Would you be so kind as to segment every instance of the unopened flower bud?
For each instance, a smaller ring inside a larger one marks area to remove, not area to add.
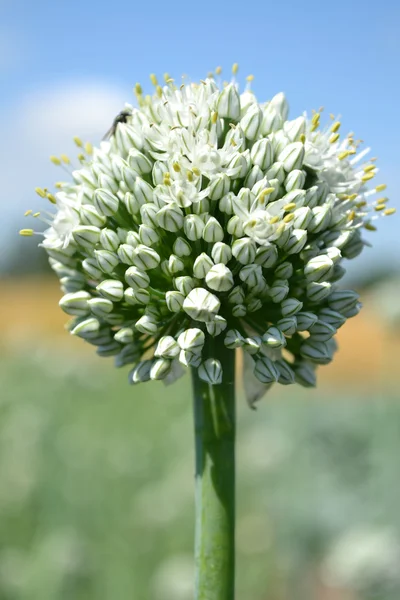
[[[263,172],[270,168],[273,162],[273,152],[270,140],[267,138],[263,138],[254,143],[251,150],[250,154],[253,164],[258,166]]]
[[[332,293],[329,299],[329,306],[331,309],[343,314],[347,311],[354,308],[358,303],[359,299],[359,295],[355,292],[351,290],[339,290]]]
[[[293,384],[295,381],[295,373],[291,367],[286,361],[282,359],[283,360],[276,360],[274,364],[278,370],[279,374],[278,381],[280,384],[287,385]]]
[[[311,302],[315,303],[319,303],[326,299],[331,293],[332,289],[331,283],[324,281],[320,282],[312,282],[308,284],[306,289],[307,297]]]
[[[134,256],[132,261],[133,265],[143,270],[150,270],[156,268],[160,262],[160,257],[156,251],[149,247],[142,245],[138,245],[134,250]]]
[[[135,384],[145,382],[150,380],[150,371],[153,364],[153,360],[145,360],[138,363],[130,372],[128,377],[131,384]]]
[[[95,258],[87,258],[89,259],[84,259],[82,262],[82,267],[86,274],[88,275],[92,278],[96,280],[101,278],[102,276],[102,272],[98,265],[98,264]]]
[[[116,252],[120,244],[120,241],[116,232],[110,229],[102,229],[100,235],[99,241],[102,248],[111,252]]]
[[[258,380],[266,384],[278,381],[279,376],[279,372],[272,360],[265,356],[263,356],[255,362],[254,373]]]
[[[181,209],[177,205],[171,204],[167,204],[157,212],[157,224],[161,227],[167,231],[172,232],[177,232],[183,227],[184,223],[184,217]]]
[[[306,361],[302,361],[294,365],[296,383],[297,382],[304,387],[315,387],[316,383],[315,369],[312,364],[311,364]]]
[[[304,186],[306,178],[305,172],[299,169],[295,169],[288,174],[285,180],[284,185],[287,192],[290,192],[294,190],[302,189]]]
[[[332,271],[333,267],[333,261],[326,255],[320,255],[315,257],[308,261],[304,268],[304,274],[307,280],[311,282],[321,282],[328,279]]]
[[[306,128],[306,122],[304,117],[299,117],[295,119],[290,121],[286,121],[284,124],[284,130],[286,135],[291,142],[299,141],[301,136],[301,135],[305,134]]]
[[[81,206],[80,213],[80,217],[82,225],[89,225],[94,226],[100,228],[104,226],[106,221],[106,218],[98,212],[94,206],[90,204],[86,204]]]
[[[179,356],[179,362],[186,367],[192,367],[197,368],[201,363],[201,354],[192,352],[187,350],[181,350]]]
[[[251,355],[253,355],[257,354],[260,350],[262,341],[261,338],[253,337],[246,337],[245,339],[244,337],[243,349]]]
[[[286,261],[282,263],[275,269],[274,273],[274,277],[277,279],[290,279],[292,276],[294,271],[293,266],[291,262]]]
[[[234,192],[229,192],[229,193],[222,197],[220,201],[219,202],[219,210],[223,213],[229,215],[233,214],[234,210],[233,209],[233,200],[236,196],[232,193]]]
[[[213,385],[217,385],[222,383],[222,367],[220,361],[214,358],[210,358],[205,361],[199,366],[198,371],[199,378],[209,384]]]
[[[186,257],[191,255],[192,249],[190,245],[186,240],[181,237],[178,237],[175,241],[173,247],[174,254],[178,256],[179,257]]]
[[[319,320],[309,329],[311,337],[314,341],[320,341],[322,342],[327,341],[333,337],[337,331],[335,327],[324,321]]]
[[[108,279],[110,280],[104,280],[95,288],[99,292],[101,296],[114,302],[117,302],[123,299],[124,294],[124,290],[122,282],[118,280]]]
[[[136,257],[136,249],[129,244],[121,244],[118,249],[117,253],[119,258],[121,262],[125,264],[130,265],[134,264]]]
[[[94,253],[98,264],[101,270],[105,273],[112,273],[116,267],[120,262],[119,257],[113,252],[105,250],[95,250]]]
[[[245,297],[245,293],[242,287],[240,286],[235,286],[228,296],[228,299],[229,303],[234,304],[242,304],[244,301]]]
[[[92,298],[88,301],[88,305],[92,313],[96,316],[102,318],[106,315],[111,313],[113,309],[113,304],[111,300],[104,298]]]
[[[73,293],[68,293],[63,296],[59,302],[59,306],[61,307],[63,311],[70,315],[82,316],[86,316],[89,312],[88,301],[91,297],[89,293],[84,291],[80,291]]]
[[[190,214],[185,217],[183,227],[184,225],[184,232],[186,236],[189,240],[194,241],[201,239],[203,234],[204,227],[204,223],[198,215]]]
[[[240,118],[240,97],[237,89],[234,84],[230,84],[224,88],[220,94],[217,101],[217,108],[218,116],[222,118],[230,119],[233,121],[238,121]]]
[[[317,233],[322,231],[328,228],[331,220],[332,213],[331,208],[327,205],[322,206],[317,206],[312,209],[312,218],[308,226],[308,231],[312,233]]]
[[[124,327],[114,334],[114,339],[120,343],[125,344],[129,344],[133,342],[134,337],[134,333],[131,327]]]
[[[152,335],[156,333],[158,329],[157,323],[153,317],[145,314],[136,321],[135,327],[139,332],[148,334]]]
[[[281,304],[281,313],[283,317],[293,316],[294,315],[302,309],[303,305],[304,304],[295,298],[288,298],[284,300],[283,300]]]
[[[113,216],[118,210],[119,205],[119,201],[117,197],[112,193],[106,189],[98,188],[94,193],[93,200],[94,198],[94,204],[96,208],[101,215],[108,216]]]
[[[100,230],[98,227],[90,226],[76,226],[73,231],[73,236],[76,242],[82,247],[90,249],[98,243],[100,238]]]
[[[204,332],[197,328],[192,328],[188,329],[179,335],[177,342],[182,350],[187,350],[196,354],[201,353],[205,341],[205,337]]]
[[[175,286],[177,290],[186,296],[196,287],[199,285],[199,281],[191,277],[187,276],[182,276],[174,279]]]
[[[202,288],[195,288],[187,296],[183,304],[183,309],[192,319],[204,322],[207,322],[212,320],[218,312],[220,308],[220,301],[215,295]]]
[[[251,140],[255,140],[257,138],[261,124],[263,116],[263,114],[258,104],[259,103],[253,103],[248,109],[243,117],[240,122],[240,126],[245,135],[247,139]]]
[[[249,264],[254,262],[256,256],[256,252],[257,248],[255,242],[249,238],[245,237],[235,241],[232,246],[232,253],[235,258],[239,262],[244,265]]]
[[[111,194],[115,194],[118,192],[119,186],[116,180],[112,177],[106,174],[100,174],[99,179],[100,188],[111,193]]]
[[[207,222],[204,228],[203,233],[203,239],[207,242],[212,243],[221,242],[224,237],[224,233],[222,228],[219,222],[214,217],[210,217]]]
[[[232,257],[232,252],[230,247],[228,244],[221,242],[216,242],[213,246],[211,253],[211,257],[216,264],[220,263],[227,264]]]
[[[196,259],[193,266],[193,274],[195,278],[201,279],[205,278],[205,277],[213,265],[212,259],[203,251]]]
[[[262,269],[260,265],[256,264],[249,264],[242,268],[239,273],[239,277],[243,283],[245,283],[249,288],[253,288],[257,286],[263,279]]]
[[[214,337],[219,335],[225,330],[227,326],[227,322],[225,318],[219,315],[216,315],[213,321],[207,322],[206,325],[207,332],[212,336]]]
[[[305,342],[303,342],[300,348],[300,355],[306,359],[317,364],[328,364],[332,359],[332,354],[329,349],[327,342],[321,342],[313,341],[312,338],[308,338]]]
[[[272,284],[268,292],[272,302],[279,304],[285,299],[289,292],[289,285],[287,280],[277,279]]]
[[[246,188],[250,188],[253,193],[254,193],[253,189],[256,184],[261,181],[264,180],[264,174],[258,165],[254,165],[253,167],[248,173],[245,180],[244,184]]]
[[[79,322],[71,331],[71,335],[76,335],[85,339],[90,339],[91,337],[95,337],[98,333],[100,328],[100,324],[98,319],[93,317],[89,318]]]
[[[148,275],[145,271],[138,268],[133,265],[126,270],[125,275],[125,279],[129,286],[136,290],[142,288],[147,288],[150,283],[150,279]]]
[[[232,315],[236,318],[244,317],[247,313],[247,309],[245,305],[243,304],[237,304],[239,305],[235,305],[232,309]]]
[[[263,343],[267,346],[271,348],[283,348],[287,345],[286,339],[281,330],[276,327],[271,326],[262,337]]]
[[[171,359],[177,357],[180,351],[180,348],[176,340],[171,336],[162,336],[159,341],[153,354],[157,357],[167,358]]]
[[[285,335],[290,336],[294,334],[296,332],[297,328],[297,320],[296,316],[288,316],[290,317],[285,317],[277,321],[277,325],[278,327]]]
[[[234,281],[232,273],[223,263],[219,263],[209,269],[211,270],[206,273],[205,280],[209,288],[221,292],[230,290],[234,286]]]
[[[290,234],[288,240],[282,247],[284,251],[288,254],[296,254],[300,253],[302,249],[303,249],[307,242],[307,231],[302,229],[293,229]]]
[[[255,263],[265,268],[270,268],[274,266],[278,260],[278,251],[275,244],[270,243],[266,242],[264,245],[259,247],[256,252]]]
[[[177,291],[166,291],[166,302],[168,310],[175,313],[179,312],[182,308],[185,297],[181,292]]]
[[[208,197],[214,201],[219,200],[229,192],[230,186],[230,180],[228,176],[224,173],[219,173],[210,183]]]
[[[300,142],[294,142],[289,144],[282,150],[278,156],[278,161],[282,162],[285,170],[287,172],[293,171],[295,169],[301,169],[303,163],[304,155],[304,145]]]
[[[133,148],[129,152],[128,159],[128,163],[131,168],[136,172],[140,174],[149,174],[152,170],[152,164],[148,158],[141,152]]]
[[[240,237],[242,236],[244,232],[242,222],[239,216],[235,215],[228,221],[227,226],[227,232],[232,235],[236,237]]]

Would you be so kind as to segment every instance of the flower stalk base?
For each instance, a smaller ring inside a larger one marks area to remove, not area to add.
[[[200,380],[197,369],[192,369],[192,375],[194,399],[196,486],[195,575],[195,600],[234,600],[235,506],[235,353],[226,349],[220,337],[208,340],[203,351],[210,356],[216,356],[221,362],[224,373],[223,384],[214,386]]]

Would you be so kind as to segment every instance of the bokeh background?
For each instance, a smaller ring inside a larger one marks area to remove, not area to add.
[[[64,178],[48,160],[49,154],[73,153],[72,135],[97,143],[125,102],[133,100],[132,87],[137,80],[147,87],[149,72],[200,79],[220,63],[228,79],[231,63],[239,62],[241,78],[253,73],[255,93],[264,99],[282,90],[287,93],[293,115],[324,105],[328,113],[341,114],[344,128],[365,139],[379,158],[379,182],[386,182],[393,207],[399,204],[398,170],[400,129],[398,115],[400,43],[400,5],[394,0],[368,4],[359,0],[324,3],[314,1],[277,3],[232,1],[191,3],[78,1],[0,0],[0,334],[0,600],[190,600],[193,596],[193,452],[190,381],[184,378],[171,389],[155,383],[130,389],[125,370],[115,371],[110,359],[99,359],[81,340],[71,339],[64,331],[65,316],[58,307],[60,291],[33,239],[20,239],[15,233],[25,225],[24,210],[45,208],[33,190]],[[319,389],[276,388],[260,403],[256,412],[248,410],[240,390],[238,445],[237,600],[396,600],[400,597],[400,402],[399,385],[400,329],[400,243],[398,217],[379,222],[379,231],[369,237],[374,246],[348,266],[347,284],[361,291],[365,309],[339,331],[340,350],[331,366],[321,368]]]

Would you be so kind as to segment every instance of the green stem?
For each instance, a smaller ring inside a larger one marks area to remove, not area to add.
[[[192,379],[193,383],[196,463],[196,519],[195,542],[195,600],[234,600],[234,560],[235,546],[234,542],[235,520],[235,352],[224,347],[222,336],[207,340],[203,353],[203,359],[214,358],[220,360],[223,370],[223,384],[212,386],[204,382],[198,377],[197,369],[192,368]]]

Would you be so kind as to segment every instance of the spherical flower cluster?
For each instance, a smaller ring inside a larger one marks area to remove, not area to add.
[[[241,94],[234,77],[230,83],[218,84],[218,76],[178,87],[167,75],[163,88],[152,75],[156,94],[145,97],[137,84],[138,109],[128,105],[115,120],[108,139],[94,149],[77,138],[81,168],[72,172],[73,183],[57,183],[57,193],[36,189],[54,204],[55,211],[44,218],[49,225],[42,243],[65,292],[59,306],[73,318],[69,331],[97,347],[99,356],[115,356],[116,366],[132,365],[129,378],[132,383],[154,380],[174,381],[183,371],[182,366],[196,368],[202,380],[219,385],[224,377],[218,356],[202,357],[203,346],[211,337],[222,336],[227,349],[243,348],[259,382],[267,387],[274,382],[315,386],[315,366],[330,363],[336,348],[336,330],[361,309],[357,293],[339,288],[337,282],[344,276],[343,259],[354,259],[363,249],[362,228],[373,230],[372,215],[392,213],[383,197],[370,204],[369,197],[386,188],[383,184],[367,190],[377,170],[373,159],[363,162],[368,150],[360,151],[352,133],[341,139],[339,121],[332,119],[325,128],[320,128],[321,111],[288,120],[288,103],[281,92],[265,103],[259,103],[249,86]],[[67,165],[71,162],[64,154],[60,159],[52,157],[53,163]],[[27,229],[20,232],[27,236],[35,232]]]

